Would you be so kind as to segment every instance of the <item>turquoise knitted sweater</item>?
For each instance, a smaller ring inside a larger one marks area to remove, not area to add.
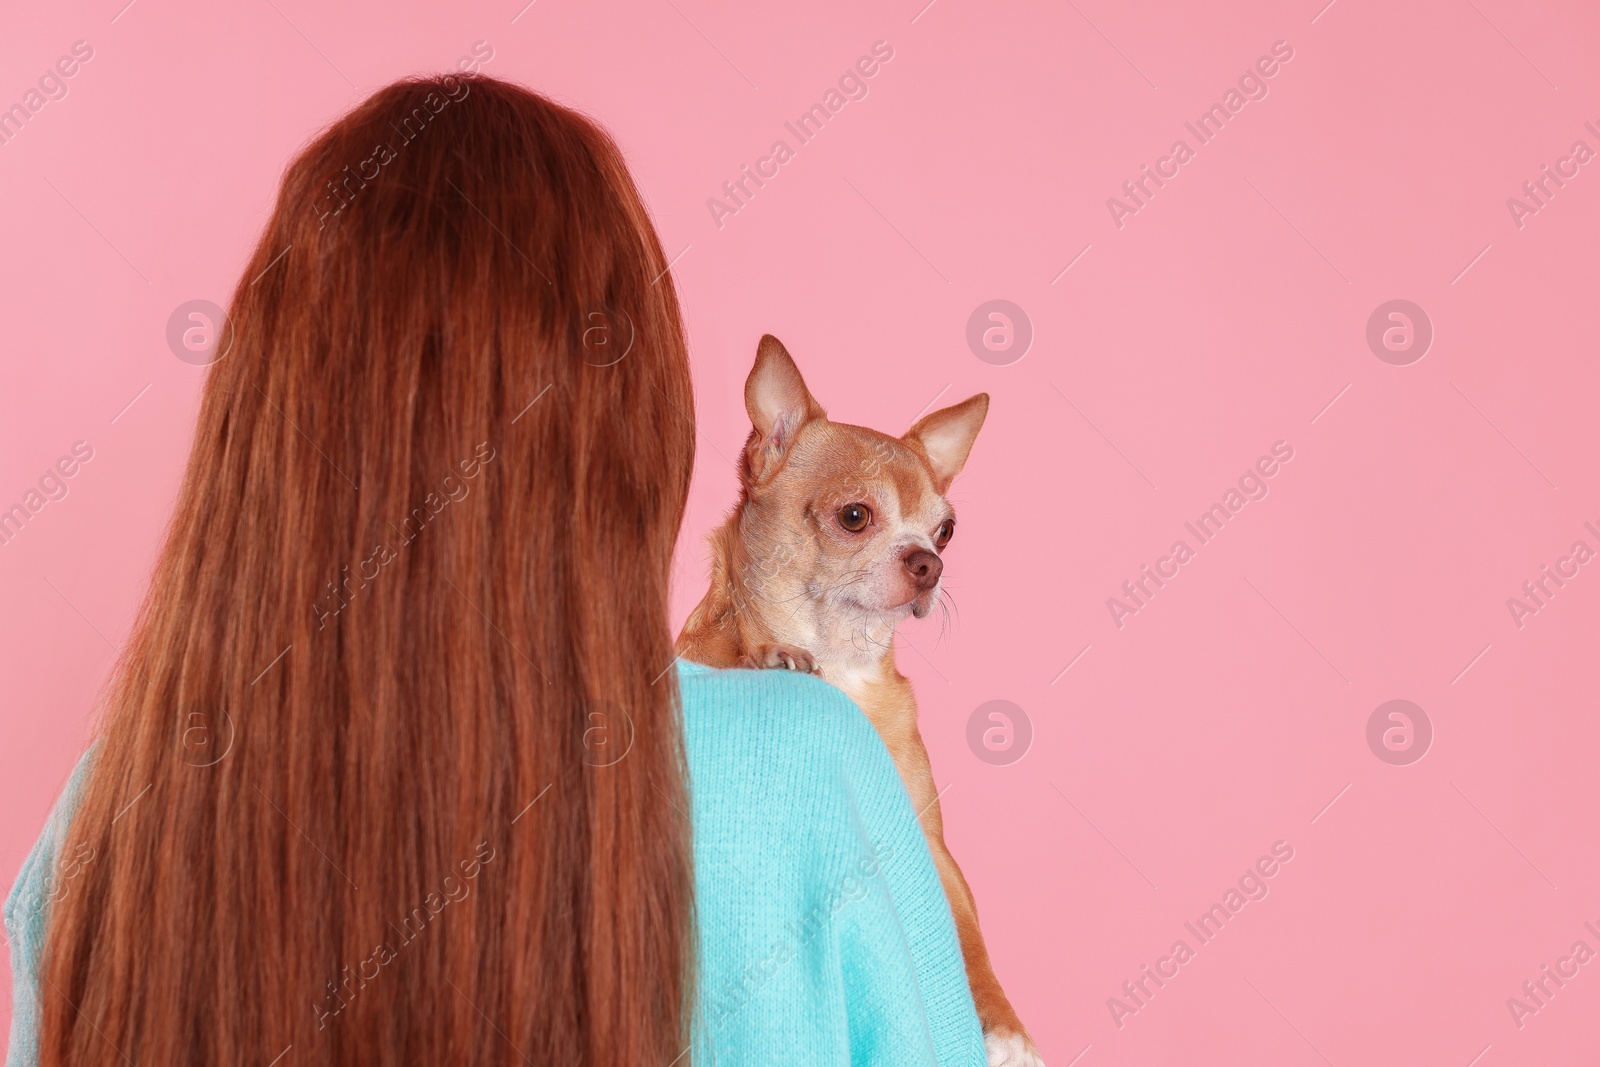
[[[815,678],[779,671],[722,671],[680,662],[679,676],[690,778],[699,935],[700,1005],[693,1022],[697,1067],[871,1065],[984,1066],[986,1059],[952,919],[915,813],[886,749],[867,719],[839,690]],[[11,944],[14,1010],[7,1067],[36,1067],[40,948],[50,890],[47,881],[77,801],[92,750],[79,762],[5,904],[4,918]]]

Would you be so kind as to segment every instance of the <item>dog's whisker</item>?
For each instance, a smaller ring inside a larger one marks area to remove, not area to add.
[[[949,590],[941,587],[939,601],[939,605],[941,612],[941,626],[940,639],[944,637],[947,630],[952,630],[959,622],[959,605]]]

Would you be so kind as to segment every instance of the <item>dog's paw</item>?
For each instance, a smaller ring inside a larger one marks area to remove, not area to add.
[[[769,643],[757,646],[741,660],[741,666],[753,669],[783,669],[799,671],[805,673],[819,673],[815,658],[805,650],[794,646],[778,643]]]
[[[1044,1067],[1044,1061],[1031,1041],[1025,1034],[1013,1031],[987,1031],[984,1036],[988,1067]]]

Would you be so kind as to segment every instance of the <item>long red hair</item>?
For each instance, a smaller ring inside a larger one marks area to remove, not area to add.
[[[103,733],[68,843],[95,850],[49,918],[42,986],[42,1064],[407,1064],[670,1064],[685,1049],[693,976],[690,828],[667,599],[670,556],[684,509],[693,456],[692,398],[685,341],[668,263],[616,146],[593,122],[538,95],[492,78],[406,80],[380,91],[317,138],[287,169],[274,212],[231,300],[232,346],[210,370],[177,509],[145,603],[108,694]]]

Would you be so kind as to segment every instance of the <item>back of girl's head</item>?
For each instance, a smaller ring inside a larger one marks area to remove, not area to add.
[[[410,80],[383,89],[316,139],[287,170],[274,212],[231,301],[231,346],[210,371],[176,513],[144,606],[109,693],[95,764],[66,847],[95,850],[49,918],[41,997],[43,1064],[268,1062],[291,1045],[292,1064],[670,1063],[683,1049],[691,975],[689,829],[666,602],[670,555],[685,503],[694,442],[687,356],[670,273],[641,201],[611,140],[583,116],[512,85],[482,77]]]

